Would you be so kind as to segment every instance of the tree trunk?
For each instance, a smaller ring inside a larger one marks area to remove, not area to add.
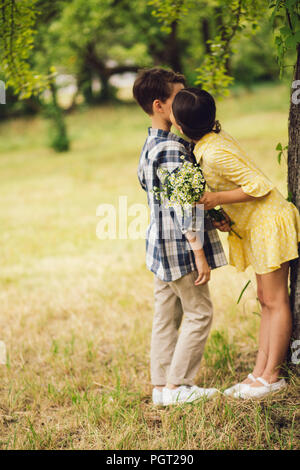
[[[220,6],[215,8],[215,13],[214,15],[216,19],[216,24],[217,30],[221,35],[221,39],[224,40],[226,39],[225,35],[226,35],[223,18],[223,10]],[[225,62],[226,73],[231,76],[231,62],[230,53]]]
[[[296,103],[300,100],[295,98],[295,88],[292,88],[289,117],[289,135],[288,158],[288,184],[289,192],[292,197],[292,201],[300,211],[300,103]],[[290,285],[291,291],[290,298],[293,317],[293,330],[292,339],[300,339],[300,267],[299,258],[291,262],[291,270]],[[297,51],[297,60],[295,68],[293,81],[300,80],[300,44],[298,44]]]
[[[67,130],[64,118],[63,111],[60,107],[57,98],[57,88],[55,83],[52,79],[50,82],[50,87],[52,98],[52,103],[47,105],[45,109],[47,117],[50,119],[52,124],[49,130],[50,136],[50,146],[57,152],[64,152],[69,150],[70,146],[70,142],[68,137]]]
[[[79,89],[82,93],[84,97],[85,102],[89,104],[93,103],[94,101],[94,97],[92,89],[92,71],[90,67],[83,61],[83,63],[80,71],[79,71],[77,79],[78,83],[78,87]]]
[[[182,42],[180,43],[177,37],[177,33],[178,25],[175,20],[171,25],[171,31],[165,41],[158,45],[157,42],[149,43],[148,49],[149,53],[154,60],[155,67],[156,66],[166,65],[171,68],[176,72],[182,73],[181,52]]]
[[[165,57],[167,62],[175,72],[183,73],[182,72],[182,68],[180,52],[180,45],[177,36],[177,32],[178,24],[175,20],[171,25],[171,32],[166,43],[165,52]]]
[[[203,18],[201,24],[202,34],[203,42],[205,49],[206,54],[209,54],[210,52],[210,44],[207,42],[211,39],[210,34],[210,26],[209,22],[207,18]]]
[[[98,57],[96,52],[94,43],[90,43],[87,47],[84,58],[80,77],[88,72],[90,81],[89,86],[89,90],[90,94],[89,99],[89,103],[102,103],[117,100],[116,95],[116,88],[109,84],[109,78],[116,74],[122,74],[128,72],[137,72],[139,68],[137,65],[118,65],[110,67],[106,65],[105,61]],[[101,85],[100,93],[95,95],[92,91],[91,84],[93,73],[100,79]]]
[[[102,74],[99,73],[99,77],[101,82],[101,87],[100,94],[97,99],[97,102],[101,103],[106,102],[114,101],[116,98],[115,88],[110,85],[109,82],[110,75],[109,71],[102,71]]]

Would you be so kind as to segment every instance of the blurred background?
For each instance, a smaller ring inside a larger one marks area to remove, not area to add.
[[[200,68],[205,66],[206,54],[217,55],[213,45],[219,41],[218,28],[223,28],[222,33],[235,25],[229,25],[228,20],[234,21],[234,2],[225,2],[215,1],[203,2],[190,0],[188,12],[168,21],[160,15],[159,4],[171,2],[139,0],[65,0],[45,1],[31,0],[34,18],[25,18],[23,25],[15,23],[25,35],[19,33],[21,44],[14,44],[14,56],[18,55],[20,48],[29,46],[30,52],[26,52],[27,63],[35,74],[36,81],[53,71],[53,78],[50,89],[27,100],[28,91],[21,93],[17,86],[11,87],[18,79],[8,83],[6,105],[0,107],[0,116],[2,120],[8,117],[40,114],[45,107],[50,114],[55,112],[47,103],[69,112],[105,103],[127,103],[132,101],[132,86],[136,71],[141,67],[164,66],[185,74],[189,86],[196,83]],[[262,7],[263,2],[250,0],[248,10],[239,26],[243,34],[236,34],[232,55],[226,59],[226,71],[234,80],[233,92],[243,89],[250,92],[259,83],[275,84],[279,79],[278,52],[274,44],[273,25],[266,7]],[[284,68],[293,67],[295,54],[290,52],[285,56]],[[64,149],[63,143],[53,142],[54,147]],[[24,16],[28,15],[29,7],[25,1]],[[291,72],[289,68],[286,75],[289,81]],[[5,68],[0,78],[5,80]],[[25,31],[30,38],[27,45]],[[23,65],[20,58],[18,65]],[[256,5],[258,12],[253,11]]]
[[[92,0],[34,2],[40,13],[34,18],[35,32],[27,62],[37,81],[48,73],[51,84],[38,94],[27,95],[8,83],[5,104],[0,106],[0,337],[7,345],[7,363],[0,370],[1,448],[104,448],[108,449],[163,448],[294,448],[296,436],[293,426],[295,401],[282,401],[273,413],[272,405],[225,405],[214,403],[197,408],[191,417],[188,410],[156,411],[151,408],[148,358],[153,307],[153,276],[145,267],[145,239],[99,239],[96,235],[98,205],[105,203],[114,205],[119,226],[119,196],[127,196],[128,205],[146,202],[146,195],[139,186],[136,173],[140,151],[146,137],[149,119],[132,100],[132,86],[137,70],[142,67],[163,66],[185,73],[189,86],[196,83],[206,54],[212,53],[217,28],[228,20],[226,8],[220,9],[219,2],[191,2],[189,13],[163,27],[160,16],[153,13],[153,3],[145,0]],[[232,79],[226,97],[218,97],[218,117],[224,129],[240,141],[246,152],[287,197],[285,153],[279,163],[276,148],[278,143],[286,146],[291,73],[290,64],[295,62],[293,52],[285,56],[285,74],[280,78],[271,23],[265,13],[253,24],[243,26],[243,33],[234,44],[234,53],[226,59],[226,72]],[[227,266],[212,273],[211,291],[215,308],[215,320],[197,382],[203,386],[226,387],[249,372],[255,357],[260,312],[256,297],[254,272],[250,269],[238,275],[233,267]],[[270,420],[282,418],[280,434],[270,431]],[[248,280],[252,280],[238,305],[238,296]],[[24,25],[24,42],[32,24]],[[221,239],[227,252],[226,234]]]

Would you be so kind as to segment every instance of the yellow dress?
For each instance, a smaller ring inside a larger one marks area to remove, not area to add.
[[[287,201],[283,196],[260,170],[246,157],[238,142],[222,130],[220,133],[211,132],[203,137],[195,146],[194,153],[199,164],[200,164],[210,190],[216,192],[235,189],[241,187],[245,193],[254,197],[260,197],[266,195],[264,198],[242,203],[227,204],[222,206],[234,222],[234,229],[242,238],[240,240],[233,232],[229,232],[229,263],[236,267],[238,271],[243,271],[251,264],[257,274],[263,274],[271,272],[279,268],[282,263],[298,257],[298,244],[300,240],[300,218],[298,210],[292,203]]]

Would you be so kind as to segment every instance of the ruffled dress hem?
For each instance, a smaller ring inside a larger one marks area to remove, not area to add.
[[[285,262],[290,261],[299,257],[300,229],[300,216],[296,207],[290,202],[289,206],[282,210],[280,214],[273,218],[266,218],[262,219],[262,223],[248,230],[240,231],[237,228],[237,232],[241,235],[242,239],[239,239],[234,233],[230,233],[228,238],[229,244],[229,264],[235,266],[238,272],[242,272],[251,264],[256,274],[265,274],[277,270]]]

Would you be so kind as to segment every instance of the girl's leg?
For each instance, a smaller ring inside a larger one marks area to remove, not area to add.
[[[262,376],[267,364],[269,352],[269,342],[270,320],[270,312],[267,305],[265,304],[263,294],[263,285],[260,275],[256,275],[257,285],[257,295],[259,302],[261,306],[261,320],[259,336],[259,348],[254,369],[252,374],[256,377]],[[246,379],[243,383],[252,383],[251,379]]]
[[[267,307],[264,302],[263,295],[262,284],[260,275],[256,275],[257,285],[257,295],[259,302],[261,306],[261,319],[259,337],[259,348],[254,369],[252,373],[254,377],[258,377],[262,376],[267,364],[269,348],[269,341],[270,319],[270,313]],[[242,383],[250,384],[254,382],[250,379],[246,378]]]
[[[288,284],[289,262],[283,263],[280,269],[264,275],[257,275],[261,289],[260,293],[262,304],[264,305],[263,309],[266,310],[266,316],[263,327],[261,328],[260,345],[260,349],[256,365],[258,366],[257,371],[261,377],[270,383],[276,382],[280,373],[280,369],[285,360],[290,340],[292,325],[292,319],[289,300],[288,289]],[[255,382],[251,386],[261,386],[261,382]],[[265,364],[263,374],[259,369]],[[265,353],[267,354],[267,360],[264,359]]]

